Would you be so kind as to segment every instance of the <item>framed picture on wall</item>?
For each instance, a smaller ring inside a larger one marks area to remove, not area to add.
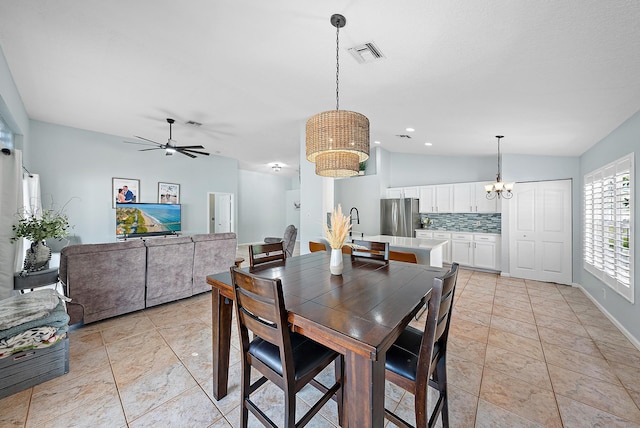
[[[158,203],[167,204],[180,204],[180,184],[160,182],[158,184]]]
[[[116,203],[133,203],[140,202],[140,179],[112,178],[112,207],[116,209]]]

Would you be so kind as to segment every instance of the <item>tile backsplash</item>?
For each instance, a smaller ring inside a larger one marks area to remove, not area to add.
[[[421,214],[421,219],[427,217],[432,220],[432,224],[428,226],[427,230],[438,230],[485,233],[501,233],[501,213],[431,213],[429,214]]]

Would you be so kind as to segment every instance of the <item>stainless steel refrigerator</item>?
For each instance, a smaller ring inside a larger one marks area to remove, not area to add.
[[[419,200],[416,198],[403,198],[401,199],[381,199],[380,204],[380,221],[380,234],[385,235],[409,237],[413,237],[415,229],[421,229],[419,209]]]

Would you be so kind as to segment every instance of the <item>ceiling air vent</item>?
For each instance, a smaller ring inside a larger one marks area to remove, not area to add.
[[[396,134],[397,137],[407,139],[411,139],[412,137],[410,135],[404,134]]]
[[[384,56],[380,50],[375,46],[373,42],[369,42],[367,43],[347,49],[359,63],[368,63],[376,61],[384,58]]]

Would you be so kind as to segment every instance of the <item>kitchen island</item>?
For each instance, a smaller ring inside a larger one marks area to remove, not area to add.
[[[447,240],[428,239],[381,235],[365,235],[361,239],[369,241],[385,242],[389,243],[390,250],[416,253],[419,264],[429,265],[435,267],[443,267],[443,245],[447,243]]]

